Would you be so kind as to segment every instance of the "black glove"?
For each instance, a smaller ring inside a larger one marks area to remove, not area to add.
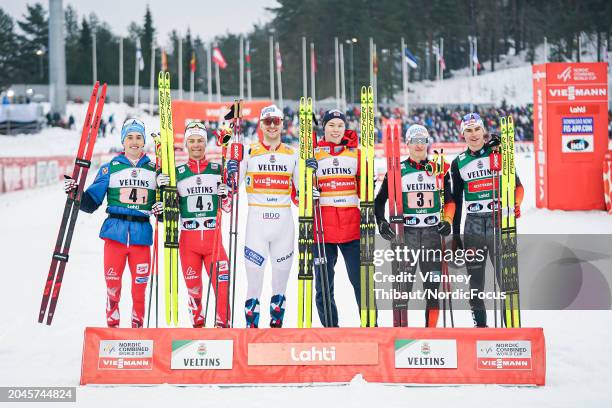
[[[378,226],[379,232],[384,239],[390,241],[394,239],[396,235],[392,228],[390,226],[389,222],[384,219],[380,221]]]
[[[495,134],[490,134],[490,138],[485,144],[485,146],[492,148],[494,148],[500,145],[501,143],[501,141],[499,135]]]
[[[444,220],[440,221],[437,227],[437,229],[438,233],[442,236],[447,236],[450,234],[451,230],[451,226],[449,222]]]
[[[452,248],[453,252],[459,249],[463,250],[464,248],[461,236],[460,234],[453,234],[452,243]]]

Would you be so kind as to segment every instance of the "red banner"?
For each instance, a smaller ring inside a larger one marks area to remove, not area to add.
[[[418,384],[508,384],[545,385],[546,357],[543,329],[538,328],[496,329],[358,328],[274,329],[124,329],[86,328],[82,363],[81,384],[244,384],[347,383],[360,373],[367,382]]]

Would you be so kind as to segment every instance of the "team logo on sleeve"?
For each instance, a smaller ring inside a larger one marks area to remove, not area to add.
[[[178,170],[179,174],[181,174],[185,172],[185,167],[183,166],[179,167]]]
[[[102,174],[106,175],[107,173],[108,175],[108,167],[103,167],[102,170]]]

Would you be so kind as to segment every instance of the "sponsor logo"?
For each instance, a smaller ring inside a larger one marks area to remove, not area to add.
[[[289,188],[290,184],[290,180],[289,176],[285,175],[253,175],[253,187],[255,188],[270,189],[285,190]]]
[[[131,177],[133,178],[137,178],[138,176],[138,174],[137,169],[136,171],[135,169],[131,171]]]
[[[216,279],[220,282],[225,282],[229,281],[229,275],[228,273],[224,273],[222,274],[218,274],[218,279]]]
[[[420,183],[423,182],[424,178],[422,174],[419,173],[417,177],[417,181]]]
[[[335,157],[332,161],[333,166],[337,166],[335,167],[339,166],[339,160],[336,158]]]
[[[185,167],[183,166],[179,167],[178,170],[179,174],[181,174],[185,172]]]
[[[269,159],[270,163],[274,164],[276,162],[276,158],[275,155],[271,154]]]
[[[479,203],[471,203],[467,208],[469,212],[478,212],[482,210],[483,209],[483,205]]]
[[[218,170],[220,166],[219,165],[218,163],[211,163],[211,169],[216,170]]]
[[[481,370],[532,370],[531,341],[515,340],[500,340],[496,341],[476,341],[477,364],[477,368]]]
[[[575,153],[594,152],[594,147],[593,143],[594,141],[592,135],[588,135],[578,136],[562,135],[562,153]]]
[[[138,284],[146,284],[148,281],[148,276],[145,276],[141,277],[136,277],[135,279],[135,283]]]
[[[121,164],[117,161],[114,161],[110,164],[114,165],[118,165]]]
[[[202,184],[202,181],[200,177],[197,177],[196,179],[196,183],[198,186]]]
[[[406,216],[404,220],[405,225],[414,226],[414,225],[418,225],[420,222],[419,218],[414,216]]]
[[[593,117],[563,117],[562,120],[562,134],[593,134],[594,132]]]
[[[568,66],[567,68],[557,75],[557,79],[562,80],[564,81],[562,82],[566,82],[570,79],[571,73],[571,67]]]
[[[221,272],[228,271],[228,262],[226,261],[218,261],[218,270]]]
[[[424,223],[428,225],[434,225],[438,223],[438,217],[434,215],[433,215],[425,218]]]
[[[183,225],[184,229],[189,230],[194,230],[198,228],[199,226],[199,222],[194,220],[185,220],[187,221],[183,221]]]
[[[538,83],[540,80],[540,79],[544,79],[546,78],[546,74],[545,71],[535,71],[532,76],[534,80],[535,79]]]
[[[479,169],[483,169],[484,165],[482,161],[483,160],[478,160],[477,163],[477,168]]]
[[[203,220],[203,224],[204,228],[210,229],[214,229],[216,226],[216,219],[208,219],[204,221]]]
[[[107,168],[109,167],[103,167],[102,170],[102,174],[104,175],[108,174],[109,169]]]
[[[276,262],[279,263],[284,261],[287,260],[291,259],[293,255],[293,250],[292,252],[280,258],[276,259]]]
[[[248,365],[278,365],[282,366],[301,365],[378,365],[378,343],[362,343],[248,343]]]
[[[261,255],[256,252],[245,246],[244,250],[245,258],[249,261],[259,266],[263,265],[265,258]]]
[[[472,180],[468,182],[468,191],[471,193],[477,192],[490,191],[493,187],[493,181],[490,177],[485,179]],[[495,183],[497,188],[499,182],[498,178]]]
[[[266,220],[275,220],[280,218],[280,213],[274,212],[265,212],[267,213],[263,213],[263,219]]]
[[[101,340],[99,346],[98,369],[115,370],[152,370],[153,364],[153,340]]]
[[[171,367],[172,370],[224,370],[233,368],[233,340],[172,340]]]
[[[111,267],[106,273],[105,275],[105,279],[108,281],[118,281],[122,279],[117,275],[117,274],[115,270]]]
[[[549,89],[549,93],[551,97],[562,98],[567,98],[567,100],[575,100],[576,98],[587,97],[607,97],[607,89],[603,87],[584,87],[568,86],[567,88],[555,89]]]
[[[147,264],[137,264],[136,267],[136,273],[140,275],[148,274],[149,269],[149,265]]]
[[[193,280],[198,278],[198,277],[195,270],[190,266],[189,266],[185,274],[185,279],[188,280]]]
[[[457,353],[456,340],[452,339],[395,339],[395,368],[430,368],[453,369],[457,369]]]

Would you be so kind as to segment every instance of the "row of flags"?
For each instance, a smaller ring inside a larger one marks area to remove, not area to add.
[[[419,58],[417,57],[406,47],[404,51],[406,62],[411,68],[416,69],[419,64]],[[441,70],[446,70],[446,67],[444,57],[437,45],[433,45],[433,52],[436,57],[437,62],[440,64]],[[481,65],[478,58],[477,51],[475,48],[473,48],[471,57],[473,62],[478,69],[480,69]]]

